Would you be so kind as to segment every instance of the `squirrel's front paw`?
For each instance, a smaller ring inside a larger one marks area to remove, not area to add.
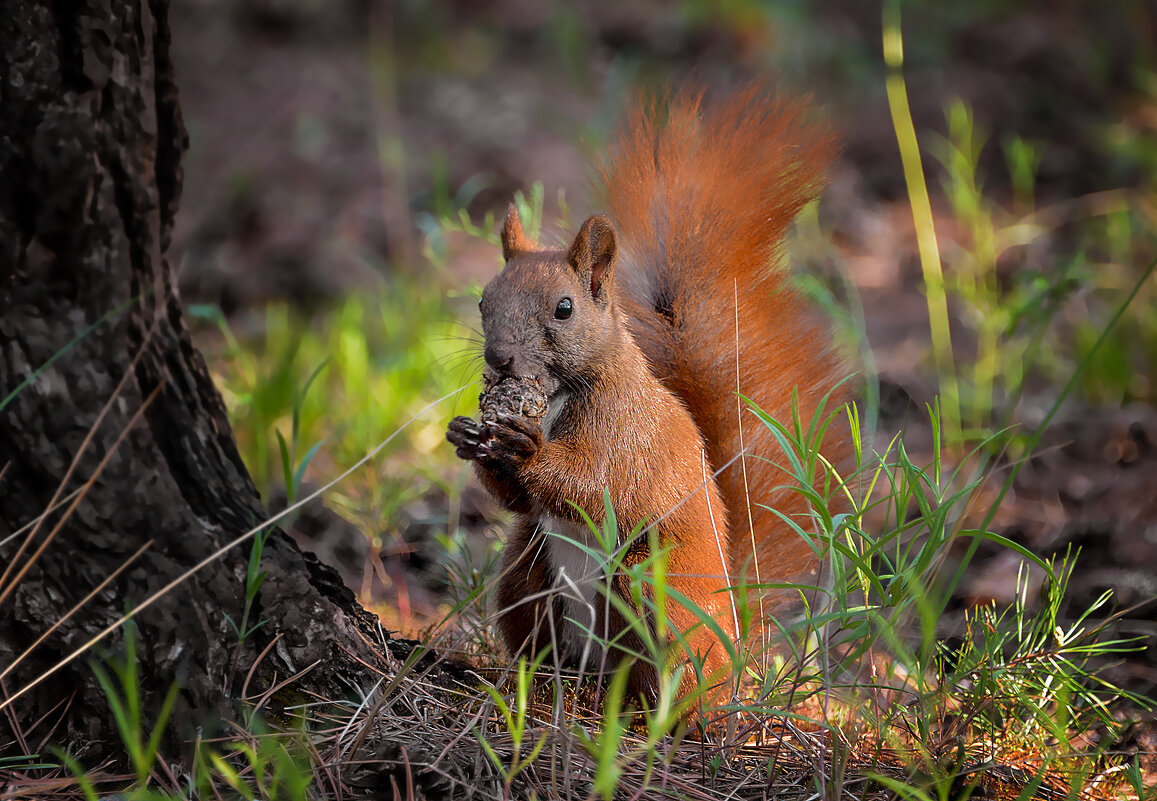
[[[455,417],[448,426],[447,439],[455,447],[457,456],[466,460],[507,464],[519,464],[528,460],[538,453],[544,443],[544,436],[540,425],[523,417],[502,414],[495,423],[484,424],[463,416]]]
[[[450,422],[447,433],[447,439],[456,449],[456,455],[465,460],[479,460],[484,458],[488,453],[487,443],[489,438],[486,432],[486,427],[468,417],[458,416]]]
[[[513,415],[501,414],[497,421],[485,427],[484,433],[490,436],[487,442],[488,458],[503,462],[519,464],[532,458],[541,450],[545,438],[540,424],[525,417]]]

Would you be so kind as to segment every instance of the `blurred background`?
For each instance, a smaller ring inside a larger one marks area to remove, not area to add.
[[[274,508],[329,480],[392,435],[379,457],[291,519],[294,536],[333,565],[387,626],[415,636],[440,622],[460,595],[481,581],[500,546],[502,515],[475,485],[442,437],[449,417],[474,410],[477,387],[422,411],[479,375],[476,292],[500,266],[496,220],[517,192],[543,222],[543,240],[561,239],[590,211],[586,153],[598,151],[635,87],[695,80],[720,90],[752,77],[769,77],[786,92],[810,94],[843,135],[844,153],[822,202],[802,215],[788,250],[808,292],[831,311],[840,338],[865,366],[865,401],[881,449],[901,429],[917,462],[933,449],[926,410],[946,378],[933,358],[916,227],[887,89],[884,8],[866,0],[672,1],[173,0],[171,22],[181,104],[191,139],[173,255],[196,337],[225,396],[240,446],[263,495]],[[1157,412],[1157,314],[1154,281],[1145,282],[1110,331],[1110,322],[1157,254],[1157,2],[989,0],[965,4],[912,0],[890,5],[903,41],[903,75],[943,262],[954,346],[960,429],[956,458],[994,431],[992,499],[1012,464],[1024,463],[990,526],[1045,558],[1081,551],[1070,594],[1082,610],[1107,588],[1129,613],[1125,632],[1150,644],[1115,668],[1114,679],[1145,693],[1157,685]],[[1011,599],[1022,557],[982,545],[959,592],[958,606]],[[1076,374],[1070,394],[1030,458],[1026,440]],[[452,623],[485,640],[485,596]]]

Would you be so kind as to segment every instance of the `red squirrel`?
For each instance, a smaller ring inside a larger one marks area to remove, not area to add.
[[[739,636],[740,615],[729,587],[760,582],[816,582],[817,552],[778,515],[786,515],[808,530],[806,501],[796,492],[773,434],[740,404],[739,392],[773,417],[788,423],[795,391],[804,424],[844,375],[828,332],[791,288],[777,260],[786,229],[802,207],[817,196],[836,149],[832,135],[802,103],[770,97],[763,87],[753,86],[711,103],[699,89],[639,104],[599,165],[607,213],[588,218],[567,250],[538,249],[525,235],[513,205],[500,235],[506,267],[486,285],[480,303],[488,379],[533,380],[547,395],[543,419],[503,413],[488,423],[457,416],[446,435],[493,495],[519,517],[506,547],[498,589],[499,629],[513,653],[550,645],[565,664],[592,666],[591,633],[616,642],[617,653],[645,653],[643,642],[599,591],[600,582],[633,607],[625,576],[608,576],[586,549],[602,550],[578,509],[602,524],[606,489],[617,519],[623,565],[640,565],[652,555],[649,535],[627,538],[641,524],[654,528],[666,556],[666,584],[709,613],[729,640]],[[668,598],[667,621],[683,635],[708,682],[721,682],[729,668],[726,648],[696,614]],[[629,690],[654,700],[659,674],[641,658],[629,669]],[[763,592],[763,613],[783,612],[798,593]],[[828,461],[846,464],[852,445],[845,441],[825,444]],[[680,692],[695,688],[695,672],[687,670]],[[831,407],[846,399],[837,392],[827,400]]]

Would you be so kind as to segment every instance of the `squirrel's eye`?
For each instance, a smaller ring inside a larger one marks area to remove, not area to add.
[[[571,298],[563,298],[558,303],[555,310],[554,317],[557,319],[563,320],[567,319],[572,315],[573,309],[573,304]]]

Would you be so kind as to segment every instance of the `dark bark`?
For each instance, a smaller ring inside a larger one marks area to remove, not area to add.
[[[78,453],[77,469],[63,489],[69,493],[95,475],[95,482],[53,541],[0,606],[0,670],[4,670],[53,623],[150,539],[153,544],[103,592],[54,633],[2,682],[9,697],[117,618],[266,515],[237,451],[220,397],[186,327],[166,253],[181,190],[181,159],[186,143],[169,56],[167,0],[44,2],[17,0],[0,13],[0,402],[51,358],[58,357],[0,411],[0,541],[45,510]],[[268,573],[253,615],[266,624],[240,648],[225,615],[242,615],[248,542],[205,568],[135,617],[146,708],[153,711],[173,680],[181,687],[175,720],[187,735],[194,725],[233,714],[232,702],[257,654],[276,637],[282,638],[262,661],[250,693],[318,662],[293,688],[336,698],[371,682],[382,632],[331,570],[300,553],[290,540],[276,531],[266,549],[263,567]],[[17,732],[33,751],[46,737],[94,757],[116,742],[109,713],[86,659],[119,647],[121,630],[53,676],[0,714],[0,757]],[[56,512],[40,527],[29,548],[16,560],[24,534],[0,544],[0,568],[23,565],[62,517]],[[141,407],[147,407],[98,475],[98,465]],[[81,443],[95,425],[94,438],[82,452]],[[67,344],[93,326],[73,347]]]

